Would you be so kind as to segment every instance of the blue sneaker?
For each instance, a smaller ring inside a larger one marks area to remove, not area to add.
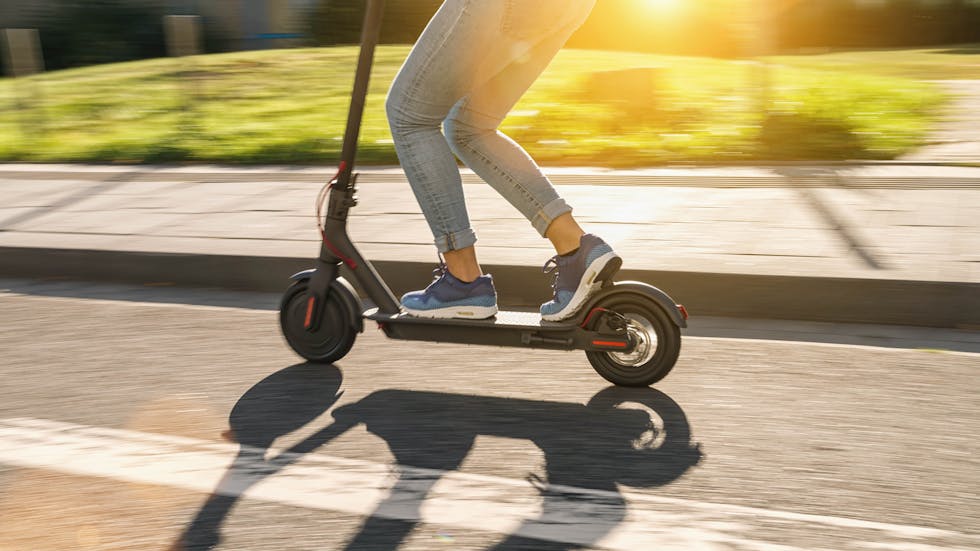
[[[470,283],[463,282],[452,275],[443,263],[432,273],[437,277],[425,290],[406,293],[401,299],[401,305],[408,314],[419,317],[432,318],[484,319],[492,317],[497,313],[497,298],[491,275],[484,275]]]
[[[554,256],[545,263],[543,270],[545,274],[554,272],[555,276],[552,285],[554,292],[553,300],[542,305],[540,309],[543,321],[560,321],[574,316],[584,303],[597,291],[601,288],[603,282],[608,281],[617,273],[622,264],[622,259],[600,238],[592,234],[586,234],[581,237],[579,250],[569,256]]]

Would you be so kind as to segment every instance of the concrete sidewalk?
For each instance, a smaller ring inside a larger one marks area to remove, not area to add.
[[[948,80],[932,82],[947,93],[952,100],[939,124],[931,130],[925,141],[924,146],[909,153],[902,160],[912,162],[934,162],[980,166],[980,80]]]
[[[855,166],[845,165],[670,169],[627,171],[568,169],[549,171],[587,229],[603,236],[626,259],[621,279],[639,279],[661,287],[695,314],[971,328],[980,326],[980,168],[883,164]],[[0,164],[0,277],[59,277],[258,290],[284,289],[289,273],[308,267],[319,249],[312,208],[319,185],[332,175],[329,168],[138,167]],[[352,211],[350,233],[397,293],[426,285],[436,258],[429,231],[400,169],[361,169],[360,205]],[[480,238],[479,255],[486,270],[494,273],[503,305],[532,307],[547,298],[549,279],[539,269],[553,252],[528,223],[490,188],[468,173],[465,178],[471,218]]]

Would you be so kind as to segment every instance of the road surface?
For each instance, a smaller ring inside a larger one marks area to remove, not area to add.
[[[282,343],[272,296],[3,280],[0,285],[0,550],[93,549],[388,549],[857,550],[980,550],[979,356],[975,333],[801,325],[714,319],[691,329],[674,372],[652,390],[613,389],[591,370],[583,354],[389,341],[370,325],[347,357],[332,367],[304,364]],[[871,342],[881,346],[830,344],[818,341]]]

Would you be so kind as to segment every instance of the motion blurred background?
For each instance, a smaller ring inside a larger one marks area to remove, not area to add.
[[[731,58],[755,52],[747,51],[743,27],[746,20],[770,17],[770,29],[753,29],[749,32],[769,32],[780,51],[856,48],[909,47],[980,41],[980,0],[601,0],[587,24],[568,44],[573,48],[715,56]],[[164,56],[166,52],[162,15],[173,14],[200,14],[203,18],[207,53],[285,46],[357,43],[365,2],[358,0],[37,0],[30,2],[6,2],[0,5],[0,23],[5,27],[36,27],[42,31],[47,67],[54,69]],[[382,42],[393,44],[412,44],[442,0],[388,0]]]
[[[639,166],[692,161],[898,159],[933,141],[937,127],[958,114],[956,88],[943,83],[980,79],[980,0],[602,0],[568,47],[507,120],[504,129],[548,164]],[[37,75],[11,79],[15,45],[4,48],[8,78],[0,80],[0,161],[330,163],[337,158],[353,70],[364,0],[39,0],[0,3],[0,28],[37,28]],[[363,137],[362,162],[396,163],[381,106],[387,86],[411,45],[441,1],[437,0],[389,0]],[[165,17],[173,15],[194,15],[181,21],[198,37],[187,52],[204,54],[169,60]]]
[[[618,393],[568,355],[399,343],[369,329],[339,367],[302,364],[280,339],[275,313],[289,274],[308,268],[321,243],[310,204],[339,157],[356,61],[364,0],[0,0],[0,403],[0,550],[181,549],[185,533],[223,543],[221,549],[342,549],[364,527],[416,516],[409,498],[387,519],[380,492],[422,457],[428,472],[457,471],[423,505],[427,515],[404,550],[489,548],[508,536],[525,534],[605,549],[978,549],[980,272],[980,0],[599,0],[591,17],[507,118],[502,128],[544,164],[580,219],[629,261],[623,278],[656,283],[693,312],[678,368],[654,392],[658,403],[619,394],[651,414],[644,433],[621,440],[604,420]],[[429,229],[400,170],[365,170],[351,232],[359,247],[398,295],[428,281],[435,258]],[[467,185],[483,266],[494,273],[503,306],[536,308],[553,292],[539,266],[553,251],[491,187]],[[397,165],[383,105],[389,84],[440,0],[389,0],[361,135],[358,164]],[[337,410],[365,424],[324,445]],[[367,397],[395,394],[403,407],[395,410]],[[568,511],[590,525],[553,522]],[[602,495],[590,509],[576,496]],[[590,167],[657,167],[611,172]],[[549,442],[566,451],[546,456]]]

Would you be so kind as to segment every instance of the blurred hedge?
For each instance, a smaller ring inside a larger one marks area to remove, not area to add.
[[[779,16],[779,43],[784,48],[832,47],[853,48],[870,48],[920,46],[976,42],[980,41],[980,0],[944,0],[929,2],[918,0],[892,0],[879,4],[862,3],[851,0],[821,0],[815,1],[795,2]]]
[[[46,0],[22,9],[23,18],[17,25],[39,29],[46,69],[52,70],[160,57],[167,55],[163,21],[165,15],[176,13],[190,13],[195,10],[174,9],[174,2],[166,0]],[[205,20],[203,31],[204,48],[206,52],[227,51],[229,42],[217,25],[211,25]]]
[[[355,44],[359,41],[366,1],[362,0],[320,0],[313,10],[310,19],[310,34],[317,45]],[[429,20],[441,4],[441,0],[386,0],[381,42],[392,44],[407,44],[415,41]]]
[[[597,5],[590,20],[569,42],[571,47],[652,52],[666,52],[678,49],[677,44],[683,42],[687,51],[709,55],[724,55],[734,43],[726,16],[712,11],[708,2],[693,3],[681,22],[672,21],[669,26],[659,27],[650,32],[650,21],[634,16],[635,0],[600,0]],[[319,0],[314,9],[310,21],[310,33],[317,45],[353,44],[359,41],[361,22],[366,4],[365,0]],[[413,43],[442,2],[441,0],[387,0],[381,39],[383,43],[396,44]],[[692,47],[687,38],[692,34],[705,37]]]
[[[893,47],[980,42],[980,0],[939,0],[935,2],[923,2],[919,0],[890,0],[879,3],[861,3],[854,0],[770,0],[774,5],[779,47],[786,49],[808,48]],[[663,53],[737,57],[743,51],[732,25],[732,14],[709,0],[688,1],[683,13],[662,24],[649,12],[638,15],[637,0],[599,0],[590,19],[570,41],[571,47]],[[364,0],[320,0],[311,19],[311,32],[317,44],[357,43]],[[387,43],[412,43],[440,4],[440,0],[388,0],[381,40]]]
[[[28,14],[28,24],[39,29],[46,68],[57,69],[165,56],[166,48],[162,23],[163,10],[153,5],[133,4],[124,0],[55,0],[35,6]]]
[[[788,50],[805,48],[894,47],[980,42],[980,0],[890,0],[878,3],[858,2],[854,0],[770,0],[779,9],[776,20],[779,47]],[[166,55],[161,18],[178,0],[48,0],[27,7],[28,17],[18,24],[39,28],[47,67],[53,69],[155,57]],[[743,53],[732,23],[733,15],[717,7],[722,0],[686,0],[686,9],[668,22],[657,22],[653,11],[637,12],[638,0],[599,0],[591,18],[569,42],[571,47],[646,52],[736,57]],[[322,45],[357,43],[365,0],[314,0],[310,10],[302,13],[312,43]],[[382,39],[384,43],[413,43],[442,0],[387,0]],[[209,52],[227,49],[233,42],[222,36],[214,21],[204,21],[205,49]]]

